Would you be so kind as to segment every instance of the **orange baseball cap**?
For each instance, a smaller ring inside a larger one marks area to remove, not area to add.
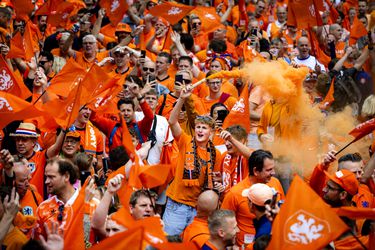
[[[345,169],[344,169],[337,171],[334,175],[330,175],[328,172],[324,171],[327,177],[338,185],[350,194],[353,195],[357,194],[359,185],[356,177],[355,174]]]
[[[257,184],[253,184],[250,188],[242,190],[242,195],[243,197],[247,197],[253,204],[260,206],[265,206],[267,202],[271,202],[273,198],[274,192],[271,187],[265,184],[261,183],[255,183]]]
[[[128,24],[124,23],[118,23],[116,28],[115,32],[124,32],[131,33],[132,31],[131,27]]]
[[[74,138],[78,140],[80,139],[80,133],[76,131],[69,131],[68,133],[67,131],[66,137],[70,137]]]

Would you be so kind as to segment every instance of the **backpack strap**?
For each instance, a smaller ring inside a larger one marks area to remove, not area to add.
[[[161,107],[158,113],[158,115],[162,115],[162,113],[166,103],[166,98],[167,94],[163,94],[163,101],[161,105]]]
[[[142,134],[137,123],[138,122],[135,122],[133,127],[134,127],[135,130],[137,134],[139,141],[141,144],[144,143],[143,139]]]
[[[39,204],[37,200],[36,196],[32,188],[30,188],[30,190],[32,194],[34,201],[38,208]]]
[[[119,128],[121,124],[119,123],[118,122],[112,130],[108,140],[108,146],[111,147],[113,143],[113,138],[118,128]]]
[[[230,96],[230,94],[226,93],[222,93],[220,97],[219,102],[220,103],[224,104],[224,103]]]
[[[152,129],[151,129],[149,134],[148,136],[148,140],[151,140],[151,145],[150,149],[151,148],[155,145],[157,141],[156,136],[156,131],[157,119],[155,114],[153,121]]]

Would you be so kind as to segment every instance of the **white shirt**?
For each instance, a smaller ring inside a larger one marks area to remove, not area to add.
[[[312,70],[313,71],[315,71],[315,66],[317,63],[320,67],[322,72],[326,72],[325,66],[318,61],[314,56],[308,55],[310,56],[305,59],[299,59],[296,57],[291,61],[295,62],[298,65],[302,65],[306,66]]]
[[[156,144],[150,149],[147,161],[150,165],[152,165],[160,163],[160,156],[162,151],[163,145],[163,143],[167,141],[169,142],[173,140],[174,139],[171,131],[170,130],[168,122],[166,118],[162,116],[156,115],[156,120],[157,122],[155,130],[156,138]],[[144,116],[143,112],[135,112],[136,120],[137,121],[138,121],[142,120]],[[150,131],[152,130],[153,124],[152,125]],[[167,132],[168,134],[168,139],[167,136]]]

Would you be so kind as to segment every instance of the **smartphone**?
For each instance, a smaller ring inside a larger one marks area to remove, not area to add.
[[[179,82],[181,86],[183,83],[183,75],[176,75],[175,78],[175,83],[178,82]]]
[[[145,50],[141,50],[141,58],[143,58],[143,60],[146,56],[146,51]]]
[[[83,185],[83,184],[86,180],[91,174],[91,172],[87,171],[80,171],[80,177],[81,185]]]
[[[218,110],[217,113],[218,115],[216,120],[222,121],[223,122],[228,114],[229,114],[228,110]]]
[[[197,29],[197,24],[195,23],[193,23],[192,26],[193,29]]]
[[[258,29],[252,29],[251,32],[252,35],[257,36],[258,31],[256,30]]]
[[[216,182],[220,182],[221,184],[222,180],[222,176],[221,172],[212,172],[213,176],[213,181]]]

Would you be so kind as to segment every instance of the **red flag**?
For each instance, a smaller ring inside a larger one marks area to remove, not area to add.
[[[22,99],[26,99],[32,95],[32,94],[29,90],[25,85],[23,81],[23,80],[18,77],[17,78],[9,68],[7,63],[1,55],[0,57],[0,91],[3,91],[19,97]]]
[[[106,9],[106,14],[109,18],[111,22],[113,25],[117,25],[123,18],[124,14],[125,14],[129,7],[126,1],[124,0],[118,1],[120,0],[100,0],[100,5],[101,7]]]
[[[179,21],[183,18],[191,11],[195,8],[194,6],[190,6],[182,4],[180,4],[172,2],[165,2],[163,3],[158,5],[154,7],[149,11],[152,15],[157,17],[161,17],[165,19],[172,25],[176,24]]]
[[[288,5],[288,19],[287,24],[302,29],[315,26],[322,26],[322,20],[319,12],[324,10],[322,2],[317,0],[289,0]]]
[[[279,214],[276,217],[272,227],[272,239],[267,249],[298,249],[311,250],[320,249],[324,247],[343,233],[349,229],[346,225],[337,215],[330,206],[323,201],[300,177],[296,175],[287,194],[285,203],[281,207]]]
[[[11,122],[17,120],[22,120],[39,116],[43,115],[43,113],[34,107],[31,103],[27,102],[20,98],[11,94],[6,92],[0,91],[0,129],[4,128],[7,125]]]
[[[244,0],[239,0],[238,2],[240,15],[239,24],[239,26],[247,28],[249,20],[249,18],[247,14],[246,7],[246,1]]]
[[[34,5],[31,0],[12,0],[15,12],[18,18],[20,17],[23,18],[30,16],[31,13],[34,9]]]
[[[223,128],[225,129],[232,125],[238,124],[244,127],[249,134],[250,130],[250,121],[249,100],[249,89],[247,85],[246,85],[243,89],[241,94],[238,100],[234,106],[232,108],[228,115],[225,119],[223,123]]]
[[[190,13],[196,14],[200,19],[202,23],[202,31],[206,33],[209,33],[214,31],[217,27],[221,25],[220,18],[220,16],[216,13],[216,9],[213,7],[208,7],[198,6]]]
[[[48,88],[48,92],[50,92],[62,97],[67,97],[72,90],[77,86],[79,82],[83,80],[83,79],[87,73],[85,69],[71,58],[70,58],[60,72],[52,79],[49,87]]]
[[[348,133],[354,137],[354,141],[353,142],[357,141],[365,136],[375,130],[375,118],[372,119],[358,125],[351,131]]]

